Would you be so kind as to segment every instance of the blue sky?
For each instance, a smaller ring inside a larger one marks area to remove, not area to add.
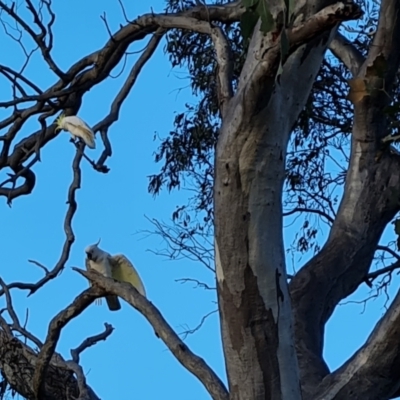
[[[213,275],[199,264],[187,260],[169,261],[147,250],[163,247],[160,238],[136,233],[152,227],[145,216],[168,221],[176,205],[186,203],[186,192],[163,193],[155,199],[147,192],[148,176],[160,169],[153,161],[158,142],[153,140],[155,134],[166,135],[172,127],[174,113],[182,110],[185,102],[196,102],[179,71],[173,71],[161,46],[145,67],[122,109],[119,121],[112,126],[109,136],[113,146],[113,157],[106,163],[112,170],[105,175],[94,172],[86,162],[82,162],[82,185],[77,194],[78,210],[73,222],[76,241],[63,274],[28,299],[22,291],[12,291],[16,310],[22,321],[29,308],[28,328],[41,339],[45,338],[49,322],[53,316],[70,303],[88,284],[83,278],[70,269],[74,266],[83,267],[84,248],[101,237],[101,246],[111,253],[123,253],[132,260],[142,277],[150,300],[160,309],[170,325],[179,332],[195,327],[204,315],[215,309],[215,293],[174,282],[180,278],[196,278],[213,286]],[[120,312],[112,313],[104,306],[92,306],[63,330],[57,349],[64,357],[69,358],[69,350],[79,345],[86,337],[101,332],[106,321],[116,329],[108,339],[85,351],[80,359],[88,381],[100,398],[126,400],[134,398],[151,399],[164,398],[201,400],[209,398],[203,386],[179,364],[155,335],[152,328],[138,312],[124,304]],[[4,198],[0,198],[1,241],[0,274],[5,281],[34,281],[42,277],[42,271],[26,261],[33,258],[51,268],[57,262],[64,239],[63,226],[68,186],[72,177],[71,164],[75,151],[68,134],[62,133],[43,150],[41,163],[36,166],[37,183],[32,195],[16,199],[10,209]],[[70,1],[55,2],[54,9],[57,15],[53,56],[61,68],[66,69],[79,58],[98,49],[108,40],[108,34],[100,17],[105,11],[110,27],[114,32],[124,20],[118,2],[113,0]],[[325,355],[330,366],[335,369],[363,343],[377,320],[384,313],[383,298],[368,304],[366,312],[362,314],[362,305],[340,306],[327,326]],[[225,380],[217,314],[212,314],[200,330],[186,339],[186,343],[198,354]],[[92,126],[103,118],[137,55],[128,58],[128,66],[118,79],[109,79],[85,95],[79,115]],[[36,53],[26,71],[27,76],[44,89],[57,79]],[[23,60],[22,51],[1,33],[6,50],[0,53],[0,63],[19,68]],[[126,2],[126,11],[131,18],[151,10],[140,2]],[[19,138],[28,135],[40,125],[32,120],[19,132]],[[8,100],[10,94],[6,81],[0,80],[0,101]],[[285,231],[285,240],[288,245],[296,231],[295,225]],[[154,12],[162,11],[164,4],[162,0],[151,0]],[[102,150],[98,139],[98,149],[86,153],[96,159]],[[134,45],[132,50],[143,49],[146,40]],[[303,258],[294,260],[299,268],[307,259]],[[0,117],[4,118],[11,110],[0,110]],[[355,296],[361,298],[367,293],[365,288]],[[25,43],[32,45],[26,36]]]

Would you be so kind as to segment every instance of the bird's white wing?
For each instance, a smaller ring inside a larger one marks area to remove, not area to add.
[[[64,117],[64,122],[68,122],[71,123],[76,126],[81,126],[91,130],[91,129],[86,122],[79,117],[77,116],[68,116]]]
[[[95,138],[94,133],[90,127],[80,118],[76,116],[69,116],[64,118],[62,122],[63,128],[69,131],[73,135],[82,138],[87,146],[93,149],[95,148]]]
[[[85,258],[85,266],[88,271],[91,269],[90,260],[89,262],[88,258]]]
[[[118,297],[113,295],[108,295],[110,296],[106,296],[107,305],[111,311],[116,311],[120,309],[121,307]],[[97,267],[93,268],[93,265],[91,265],[91,261],[87,258],[85,258],[85,265],[87,270],[93,269],[98,271],[97,272],[101,272],[103,271],[99,271]],[[102,304],[102,300],[103,299],[99,298],[95,300],[95,304],[97,305],[101,305]],[[107,276],[107,273],[103,273],[104,276]]]
[[[116,280],[123,282],[127,282],[134,286],[142,296],[146,296],[144,286],[140,277],[133,265],[123,254],[118,254],[111,257],[110,261],[112,269],[112,277]]]
[[[85,266],[88,271],[92,269],[91,265],[90,264],[90,260],[87,258],[85,258]],[[99,298],[95,300],[95,304],[97,305],[101,305],[101,302],[102,304],[101,298]],[[90,285],[91,287],[91,284]]]

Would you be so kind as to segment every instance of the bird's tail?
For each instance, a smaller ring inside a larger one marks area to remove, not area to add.
[[[81,134],[81,136],[83,140],[88,147],[92,149],[95,149],[95,140],[93,132],[89,129],[87,129],[83,127],[79,127],[79,130]]]
[[[110,295],[112,296],[106,296],[106,300],[108,307],[110,311],[117,311],[122,308],[121,307],[118,297],[114,295]]]

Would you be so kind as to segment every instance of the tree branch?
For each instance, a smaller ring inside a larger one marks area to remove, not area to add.
[[[136,81],[139,74],[146,63],[154,53],[164,34],[165,30],[160,27],[153,36],[146,47],[146,48],[132,68],[127,79],[112,103],[110,111],[106,117],[104,118],[93,127],[93,131],[96,132],[100,131],[103,142],[105,147],[99,159],[94,166],[97,171],[104,167],[105,160],[112,154],[111,145],[108,139],[108,129],[114,122],[118,120],[121,107]]]
[[[28,331],[25,327],[21,325],[18,317],[14,309],[12,301],[11,295],[7,286],[0,277],[0,284],[5,295],[6,299],[6,304],[8,313],[12,321],[12,323],[10,326],[11,331],[10,332],[14,331],[18,332],[33,343],[40,349],[42,345],[41,341],[34,335]],[[3,327],[4,330],[4,324]]]
[[[47,63],[52,71],[56,73],[60,79],[64,79],[65,75],[59,68],[55,63],[50,54],[51,49],[51,45],[47,46],[44,40],[47,34],[47,30],[41,21],[38,14],[30,0],[27,0],[27,8],[32,14],[34,18],[34,22],[38,25],[41,31],[39,34],[36,34],[30,26],[14,11],[14,7],[9,8],[4,2],[0,1],[0,9],[4,10],[7,14],[15,20],[31,37],[40,49],[42,53],[44,59]],[[48,26],[51,27],[53,21],[54,23],[54,13],[50,22]],[[50,5],[46,3],[48,9],[51,13]]]
[[[20,87],[17,78],[25,83],[35,91],[34,95],[13,96],[12,100],[0,103],[0,107],[15,107],[12,115],[0,122],[2,128],[10,126],[9,131],[0,138],[3,144],[0,159],[0,167],[9,166],[15,174],[12,188],[0,187],[0,195],[6,196],[9,202],[14,198],[31,193],[35,185],[35,175],[30,169],[39,158],[40,148],[57,136],[54,123],[45,129],[35,132],[15,145],[12,154],[9,154],[14,139],[25,122],[33,115],[42,113],[45,118],[62,110],[69,116],[78,113],[84,94],[95,85],[106,79],[125,54],[129,45],[157,31],[161,33],[162,29],[178,28],[210,34],[211,30],[210,22],[214,21],[226,23],[237,21],[245,10],[240,1],[227,4],[193,7],[181,13],[171,14],[146,14],[132,21],[127,21],[126,25],[113,34],[103,47],[73,64],[66,72],[61,71],[53,61],[50,54],[53,44],[52,26],[56,17],[51,8],[51,2],[44,3],[50,17],[46,27],[42,21],[40,13],[28,1],[28,7],[40,32],[36,33],[15,11],[13,6],[8,7],[4,2],[0,2],[0,8],[22,26],[40,48],[44,60],[61,79],[44,91],[30,84],[28,79],[22,76],[22,71],[17,75],[4,68],[0,70],[13,80],[14,91]],[[100,122],[100,124],[108,123],[108,129],[118,116],[119,110],[146,59],[150,57],[159,39],[156,35],[126,82],[112,105],[109,120]],[[103,126],[99,128],[105,148],[97,163],[88,160],[99,172],[107,172],[104,163],[107,157],[111,155],[111,146],[107,136],[107,129]],[[23,163],[30,158],[34,151],[37,157],[32,165],[24,168]],[[20,110],[17,105],[30,102],[37,102],[33,106]],[[17,177],[22,177],[26,180],[20,186],[14,187]],[[49,41],[46,45],[46,34]],[[26,64],[30,59],[28,54]]]
[[[0,284],[3,288],[6,298],[7,309],[12,321],[11,327],[0,315],[0,324],[2,328],[0,332],[0,366],[3,376],[13,389],[26,398],[50,400],[57,399],[69,400],[75,398],[82,400],[99,400],[91,388],[87,386],[85,377],[82,369],[75,360],[66,361],[58,354],[54,352],[61,330],[67,322],[76,316],[101,293],[98,288],[91,288],[77,297],[73,303],[52,320],[47,338],[44,345],[32,334],[22,327],[13,307],[10,293],[4,282],[0,278]],[[112,332],[112,327],[106,324],[106,330],[101,334],[87,339],[75,350],[75,354],[79,360],[79,353],[86,348],[107,337]],[[39,356],[29,347],[21,342],[11,334],[13,330],[17,331],[37,345],[40,350]],[[72,376],[71,371],[76,374],[77,380]],[[37,390],[39,386],[41,391],[39,396]],[[79,393],[79,397],[76,397],[75,393]]]
[[[338,24],[345,21],[357,19],[362,15],[361,7],[354,3],[337,2],[324,8],[309,18],[303,23],[295,26],[291,29],[287,29],[287,36],[293,51],[300,46],[323,33],[332,29]]]
[[[368,400],[378,399],[389,399],[399,389],[400,381],[400,342],[399,337],[400,315],[400,291],[396,296],[393,302],[385,314],[378,323],[364,345],[340,368],[325,378],[320,386],[314,399],[319,400],[336,398],[351,399],[357,392],[357,398]]]
[[[179,334],[182,335],[184,341],[189,335],[193,334],[201,328],[204,324],[208,317],[218,312],[218,309],[216,309],[212,311],[203,316],[197,326],[191,329],[189,328]]]
[[[383,56],[385,63],[384,73],[380,77],[385,79],[385,87],[387,92],[393,83],[399,68],[400,50],[400,3],[395,0],[382,0],[380,4],[380,12],[377,30],[375,34],[368,53],[367,59],[363,66],[363,74],[365,74],[368,67],[373,67],[375,61],[378,56]]]
[[[158,309],[149,301],[145,297],[141,296],[133,286],[127,283],[121,283],[105,277],[95,271],[86,271],[76,268],[72,268],[91,281],[90,282],[102,289],[103,293],[112,294],[119,296],[140,312],[149,322],[154,329],[158,337],[162,339],[167,346],[180,363],[189,371],[200,380],[214,400],[229,400],[229,395],[223,383],[203,359],[193,353],[179,337],[166,321]]]
[[[376,251],[383,251],[388,252],[391,256],[399,261],[400,261],[400,255],[398,254],[393,250],[390,247],[382,245],[378,245],[376,248]]]
[[[328,223],[332,224],[334,221],[334,220],[330,215],[326,213],[321,210],[308,208],[302,207],[297,207],[287,212],[283,212],[282,216],[284,217],[289,216],[295,213],[300,212],[310,213],[314,213],[326,219]]]
[[[370,284],[371,284],[373,280],[380,276],[384,274],[390,273],[396,270],[396,269],[400,269],[400,261],[398,261],[388,266],[369,273],[368,274],[366,277],[366,282]]]
[[[245,112],[250,118],[253,115],[252,108],[257,106],[261,100],[266,105],[275,85],[275,81],[281,59],[280,43],[282,35],[268,35],[264,36],[259,30],[260,24],[260,20],[254,29],[251,46],[261,50],[254,53],[252,57],[248,56],[242,70],[238,90],[238,98],[240,93],[246,93],[246,108]],[[361,9],[357,4],[340,2],[327,6],[310,17],[304,22],[286,30],[286,36],[289,42],[289,50],[286,59],[304,44],[335,28],[340,22],[359,18],[361,15]]]
[[[33,377],[37,360],[37,354],[28,346],[5,330],[0,330],[0,366],[3,376],[13,391],[17,392],[26,399],[34,399],[33,381]],[[71,398],[78,398],[79,392],[79,388],[78,383],[66,362],[62,360],[61,356],[55,353],[48,369],[46,384],[46,391],[40,400],[71,400]],[[90,400],[100,400],[89,386],[87,390],[89,392]]]
[[[365,59],[359,50],[345,37],[338,32],[337,32],[335,36],[331,42],[329,48],[336,57],[347,67],[354,77],[357,76],[358,73],[365,60]]]
[[[230,45],[222,29],[215,25],[211,30],[211,37],[214,44],[218,69],[218,74],[217,78],[218,86],[218,99],[222,118],[224,118],[226,110],[229,101],[233,95],[232,81],[233,67],[233,63]]]
[[[50,271],[45,273],[44,277],[35,283],[14,282],[8,285],[8,289],[17,288],[23,290],[29,290],[29,295],[31,295],[41,288],[44,284],[58,276],[58,275],[64,267],[68,259],[71,248],[75,240],[75,238],[72,227],[72,221],[77,209],[76,192],[80,187],[81,181],[81,172],[80,165],[83,153],[83,146],[81,142],[79,145],[72,164],[73,178],[68,191],[67,202],[68,206],[64,222],[65,240],[63,246],[62,252],[58,261],[54,267]],[[4,294],[4,290],[0,290],[0,296]]]
[[[42,347],[38,355],[36,365],[35,372],[33,376],[33,388],[36,399],[41,399],[45,392],[45,388],[46,376],[51,359],[55,351],[62,329],[74,318],[81,314],[96,298],[101,297],[101,291],[95,287],[91,287],[78,295],[72,303],[53,318],[49,325],[48,331],[45,342]]]
[[[83,351],[92,346],[96,344],[100,341],[105,340],[110,336],[114,329],[111,324],[105,323],[104,326],[105,326],[105,330],[101,333],[87,338],[76,348],[75,349],[71,349],[71,353],[72,359],[75,363],[79,364],[80,359],[80,355]]]

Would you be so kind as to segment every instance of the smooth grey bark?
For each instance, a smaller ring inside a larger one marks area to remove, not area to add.
[[[282,232],[282,191],[285,172],[285,156],[291,130],[306,102],[333,32],[320,35],[296,51],[285,64],[278,85],[275,81],[279,58],[273,58],[277,45],[270,36],[264,37],[256,26],[242,72],[237,92],[226,107],[216,151],[214,198],[215,212],[215,243],[219,306],[225,358],[230,390],[232,399],[301,399],[299,372],[295,351],[290,298],[286,282],[286,273]],[[329,2],[308,2],[308,13],[302,8],[303,22]]]

